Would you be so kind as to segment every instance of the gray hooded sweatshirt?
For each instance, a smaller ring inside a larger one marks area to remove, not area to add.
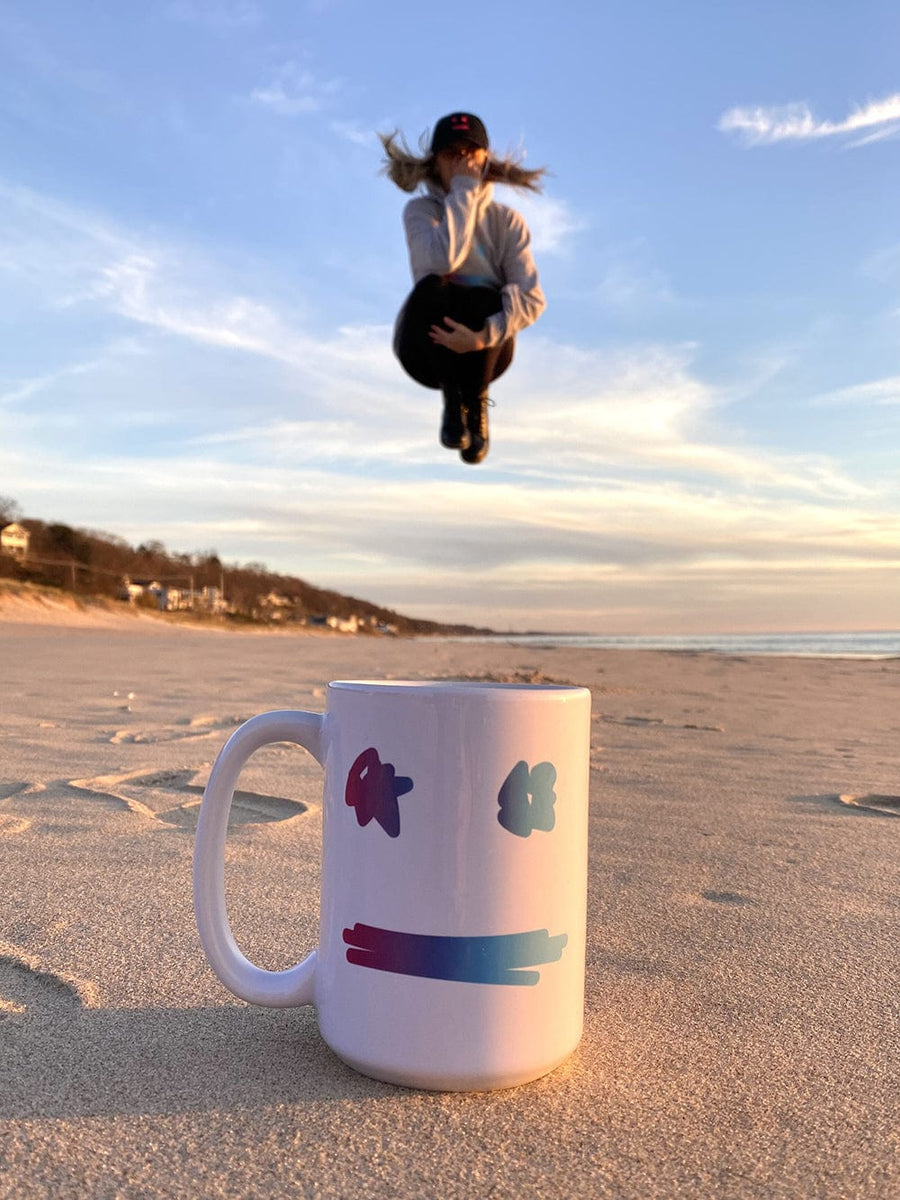
[[[530,235],[523,217],[511,208],[493,202],[493,186],[458,174],[453,178],[449,193],[435,185],[428,185],[428,193],[414,198],[405,206],[403,217],[413,278],[416,283],[430,274],[462,276],[465,282],[496,286],[501,289],[502,311],[488,318],[485,327],[488,347],[497,346],[538,319],[546,304],[530,249]]]

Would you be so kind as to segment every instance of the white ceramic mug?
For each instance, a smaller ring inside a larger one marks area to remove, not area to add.
[[[232,734],[213,767],[200,810],[194,862],[195,909],[201,940],[210,963],[223,984],[242,999],[269,1007],[315,1004],[322,1038],[344,1061],[364,1074],[408,1086],[444,1090],[494,1089],[528,1082],[555,1068],[575,1049],[583,1031],[590,697],[586,688],[487,683],[341,681],[329,684],[326,715],[284,710],[255,716]],[[278,973],[257,968],[240,953],[229,928],[224,895],[224,851],[229,810],[240,770],[252,752],[269,742],[297,742],[325,767],[320,945],[297,966]]]

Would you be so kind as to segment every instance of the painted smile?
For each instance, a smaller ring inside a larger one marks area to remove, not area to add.
[[[428,978],[472,983],[535,986],[541,977],[539,971],[523,969],[558,961],[568,941],[566,933],[551,937],[546,929],[511,934],[476,937],[439,936],[398,932],[358,923],[343,930],[343,941],[348,944],[347,961],[355,965],[383,971]]]

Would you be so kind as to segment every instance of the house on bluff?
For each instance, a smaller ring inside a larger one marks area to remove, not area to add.
[[[24,562],[28,555],[30,535],[27,529],[16,522],[5,524],[0,531],[0,552],[9,556],[20,562]]]

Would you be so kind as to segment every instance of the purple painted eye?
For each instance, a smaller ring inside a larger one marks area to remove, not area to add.
[[[374,818],[392,839],[400,835],[400,817],[398,797],[412,790],[413,782],[410,777],[396,776],[393,764],[381,762],[378,752],[373,746],[363,751],[355,760],[349,772],[345,792],[345,803],[356,810],[357,819],[360,826],[365,826]]]

